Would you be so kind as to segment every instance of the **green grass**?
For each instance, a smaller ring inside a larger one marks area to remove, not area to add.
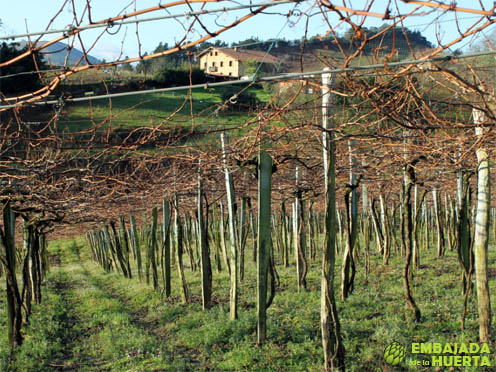
[[[173,270],[172,297],[167,299],[147,285],[138,281],[134,266],[132,280],[123,278],[118,272],[106,273],[90,259],[87,246],[77,252],[72,240],[50,242],[50,251],[61,258],[61,266],[54,266],[43,288],[43,303],[35,308],[30,324],[25,329],[25,344],[16,351],[10,370],[22,372],[63,370],[86,371],[289,371],[322,371],[322,350],[320,336],[320,261],[311,262],[307,279],[308,290],[297,293],[295,267],[277,267],[281,280],[281,288],[268,311],[268,343],[260,348],[256,348],[255,281],[255,266],[251,260],[251,251],[247,250],[245,279],[241,285],[239,320],[229,322],[229,280],[226,272],[214,273],[213,307],[207,311],[201,311],[200,273],[189,270],[189,259],[185,257],[187,279],[192,299],[186,306],[180,303],[177,273]],[[442,259],[436,258],[433,250],[422,252],[420,270],[415,272],[413,294],[422,312],[422,322],[411,323],[405,306],[401,276],[403,258],[394,256],[387,268],[382,267],[382,258],[375,254],[371,258],[371,272],[367,281],[364,274],[364,258],[360,257],[354,293],[344,302],[337,300],[349,371],[435,370],[410,366],[411,360],[421,360],[423,356],[410,354],[411,342],[476,342],[478,333],[476,302],[473,296],[470,301],[465,331],[460,330],[460,317],[463,299],[460,293],[459,268],[455,252],[450,252]],[[407,356],[401,368],[388,367],[382,359],[385,346],[396,340],[407,348]],[[2,333],[0,354],[4,368],[7,355],[5,332]],[[339,259],[336,268],[336,294],[339,294]],[[491,247],[489,266],[494,267],[496,255]],[[480,368],[459,368],[458,371],[485,371]],[[5,313],[1,312],[0,321],[5,330]],[[491,277],[490,285],[493,289],[496,281]],[[496,364],[493,353],[490,360]],[[84,242],[77,240],[80,248]]]
[[[77,133],[83,139],[89,139],[92,135],[95,128],[106,141],[107,134],[111,133],[110,141],[119,142],[126,138],[133,129],[146,127],[154,128],[168,148],[175,152],[186,151],[185,147],[193,145],[206,148],[219,147],[219,130],[229,129],[232,139],[239,138],[249,133],[250,129],[244,124],[249,123],[257,123],[256,112],[244,111],[228,108],[219,109],[223,102],[221,98],[222,88],[210,88],[206,90],[193,90],[190,97],[187,91],[182,91],[162,93],[153,93],[145,95],[127,96],[114,98],[110,101],[106,99],[87,102],[66,104],[57,125],[59,130],[66,132]],[[261,105],[270,100],[270,94],[262,89],[250,88],[259,100]],[[150,154],[164,150],[153,145],[140,146],[138,151]],[[131,142],[143,136],[136,132],[129,140]],[[107,132],[111,128],[113,132]]]
[[[129,128],[155,126],[161,125],[163,129],[189,129],[193,127],[195,131],[204,131],[237,126],[251,119],[253,115],[246,112],[241,112],[230,110],[219,111],[217,116],[214,112],[222,102],[220,95],[222,89],[218,89],[193,90],[191,94],[191,100],[186,91],[182,91],[162,93],[153,93],[145,95],[127,96],[114,98],[110,101],[105,99],[81,103],[73,103],[66,106],[58,123],[59,128],[72,132],[84,130],[99,124],[104,128]],[[254,91],[260,100],[267,101],[269,95],[258,89]]]

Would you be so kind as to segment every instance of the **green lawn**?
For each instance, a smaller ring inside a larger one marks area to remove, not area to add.
[[[182,91],[163,93],[153,93],[144,95],[128,96],[93,101],[68,104],[64,109],[58,124],[59,128],[72,132],[87,129],[99,124],[104,128],[127,128],[159,126],[164,129],[169,128],[181,127],[189,129],[193,126],[197,132],[228,127],[233,127],[243,124],[253,118],[253,114],[228,109],[216,110],[223,103],[220,96],[221,90],[208,89],[210,90],[193,90],[190,97],[186,91]],[[255,93],[260,99],[267,100],[268,95],[261,91]]]
[[[214,306],[206,312],[201,309],[200,274],[189,270],[189,257],[184,257],[191,300],[186,306],[180,303],[177,273],[173,268],[173,296],[168,299],[137,279],[135,266],[132,281],[115,272],[107,274],[89,258],[89,250],[79,238],[76,247],[72,240],[50,242],[51,255],[60,257],[60,264],[53,266],[43,288],[43,303],[35,308],[30,324],[25,329],[25,342],[17,351],[10,366],[12,371],[173,371],[322,371],[322,350],[320,336],[320,261],[311,262],[307,279],[309,290],[298,293],[296,289],[296,275],[294,263],[288,268],[276,266],[282,282],[268,314],[268,343],[260,348],[256,348],[255,281],[256,265],[252,263],[251,250],[247,248],[245,278],[241,285],[239,321],[229,321],[229,280],[226,270],[213,274]],[[422,253],[420,270],[415,272],[413,293],[422,313],[422,321],[414,324],[407,320],[401,275],[403,257],[393,257],[389,266],[382,267],[382,256],[371,256],[371,272],[367,281],[364,271],[364,257],[360,257],[354,293],[344,302],[337,300],[346,351],[347,371],[434,371],[434,368],[410,367],[412,361],[431,357],[411,354],[411,343],[416,342],[476,342],[478,333],[476,302],[471,297],[465,331],[460,330],[460,317],[463,302],[460,285],[460,271],[455,252],[448,252],[445,258],[436,258],[433,249]],[[385,347],[394,340],[407,347],[407,355],[401,366],[390,367],[384,363],[383,354]],[[0,347],[0,369],[4,371],[7,358],[5,299],[1,296],[0,320],[2,327]],[[491,369],[469,367],[447,370],[464,371],[482,371]],[[496,264],[496,254],[491,247],[490,268]],[[336,293],[339,293],[340,276],[336,274]],[[493,274],[490,284],[493,290],[496,284]],[[493,352],[490,357],[493,367],[496,361]]]

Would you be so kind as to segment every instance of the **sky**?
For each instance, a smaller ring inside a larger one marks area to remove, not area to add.
[[[135,24],[119,27],[115,26],[106,33],[103,29],[86,31],[82,33],[83,42],[87,48],[96,42],[89,54],[110,61],[120,56],[136,56],[140,53],[150,52],[160,43],[175,44],[185,36],[184,22],[191,20],[184,17],[176,20],[170,19],[139,24],[138,40]],[[323,35],[330,30],[323,18],[313,6],[316,2],[307,0],[297,5],[278,5],[267,10],[270,14],[258,15],[216,38],[230,43],[254,37],[264,40],[278,37],[290,40],[302,38],[305,34],[307,18],[299,16],[299,12],[310,11],[314,16],[308,18],[308,36]],[[50,22],[64,4],[66,0],[17,0],[13,1],[1,0],[4,4],[0,16],[2,23],[0,27],[0,36],[46,30],[64,28],[73,24],[73,10],[71,6],[64,7],[51,25]],[[422,32],[432,43],[437,44],[437,38],[446,43],[458,34],[453,14],[444,14],[440,11],[432,11],[428,14],[408,18],[403,25],[407,27]],[[140,9],[156,6],[159,0],[91,0],[92,21],[106,19],[122,12],[127,14],[135,8]],[[210,31],[218,29],[218,25],[227,24],[247,13],[247,10],[216,13],[202,16],[201,21]],[[338,33],[344,33],[349,27],[332,14],[328,20]],[[463,27],[467,27],[477,20],[479,16],[468,14],[459,14],[459,24]],[[376,0],[371,10],[383,14],[390,0]],[[457,0],[457,7],[479,8],[478,1],[468,0]],[[206,9],[234,6],[238,4],[247,4],[247,1],[209,4]],[[353,9],[364,9],[366,1],[345,1]],[[82,15],[86,0],[74,0],[77,15]],[[380,26],[384,21],[377,18],[368,18],[364,26]],[[205,33],[201,26],[197,25],[189,38],[196,39]],[[183,6],[168,9],[171,14],[183,14],[190,9]],[[398,1],[400,5],[399,10],[402,13],[412,10],[416,6]],[[168,14],[164,9],[138,17],[143,18]],[[469,39],[454,47],[467,50]],[[490,9],[494,2],[483,0],[484,7]],[[48,40],[61,34],[45,35],[42,40]],[[392,0],[391,9],[393,13],[398,13]],[[86,15],[81,25],[89,24],[88,17]],[[440,16],[441,23],[436,24],[432,21]],[[342,1],[331,0],[333,4],[342,5]],[[192,4],[192,9],[199,10],[199,4]],[[293,15],[288,18],[287,13],[294,9]],[[161,0],[160,3],[165,4],[171,0]],[[256,4],[264,0],[251,0]],[[431,9],[424,8],[426,12]]]

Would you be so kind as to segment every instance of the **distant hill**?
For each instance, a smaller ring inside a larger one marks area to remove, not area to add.
[[[411,49],[417,51],[430,49],[434,46],[419,31],[399,28],[386,30],[387,24],[380,27],[363,27],[358,38],[351,29],[337,37],[337,41],[331,36],[319,37],[315,36],[305,40],[291,40],[281,39],[261,40],[257,38],[251,38],[231,44],[231,47],[264,51],[270,50],[270,54],[280,58],[288,71],[299,69],[302,61],[305,69],[317,68],[321,63],[316,56],[320,56],[324,59],[329,56],[342,57],[338,42],[348,55],[352,54],[361,44],[365,35],[369,38],[382,31],[381,36],[369,41],[363,51],[363,56],[374,56],[380,58],[386,56],[400,59],[411,57]],[[221,41],[218,41],[214,44],[206,42],[199,45],[198,50],[203,50],[212,45],[223,47],[229,45]]]
[[[365,26],[361,30],[360,37],[357,38],[351,29],[346,32],[341,36],[337,37],[339,44],[348,52],[352,52],[357,49],[362,42],[364,35],[368,37],[375,35],[381,31],[383,31],[381,36],[369,41],[363,52],[366,53],[374,53],[387,54],[391,53],[393,45],[399,56],[411,54],[410,47],[416,50],[423,50],[432,48],[433,46],[419,31],[399,28],[395,29],[384,30],[387,26],[366,28]],[[265,51],[271,48],[270,54],[282,54],[299,52],[303,46],[304,43],[306,51],[326,50],[339,52],[339,48],[335,39],[331,36],[319,37],[314,36],[304,41],[300,40],[273,39],[265,41],[255,38],[250,38],[233,44],[232,46],[236,46],[245,49],[261,50]],[[211,45],[207,42],[201,44],[200,48],[203,49]],[[220,44],[216,46],[228,46]]]
[[[69,53],[68,61],[68,65],[74,65],[79,62],[81,66],[87,64],[83,57],[83,52],[73,47],[69,52],[67,49],[67,45],[61,42],[58,42],[46,48],[41,52],[46,62],[56,66],[60,66],[64,65],[67,54]],[[91,64],[97,64],[101,62],[101,60],[90,55],[88,55],[88,59]],[[19,50],[27,46],[27,41],[23,40],[17,42]],[[39,44],[40,45],[44,43],[44,41],[40,41]]]

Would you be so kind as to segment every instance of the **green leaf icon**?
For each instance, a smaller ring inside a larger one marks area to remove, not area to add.
[[[396,365],[400,363],[404,358],[406,353],[405,349],[402,345],[397,342],[393,342],[387,346],[384,353],[384,359],[387,364],[392,365]]]

